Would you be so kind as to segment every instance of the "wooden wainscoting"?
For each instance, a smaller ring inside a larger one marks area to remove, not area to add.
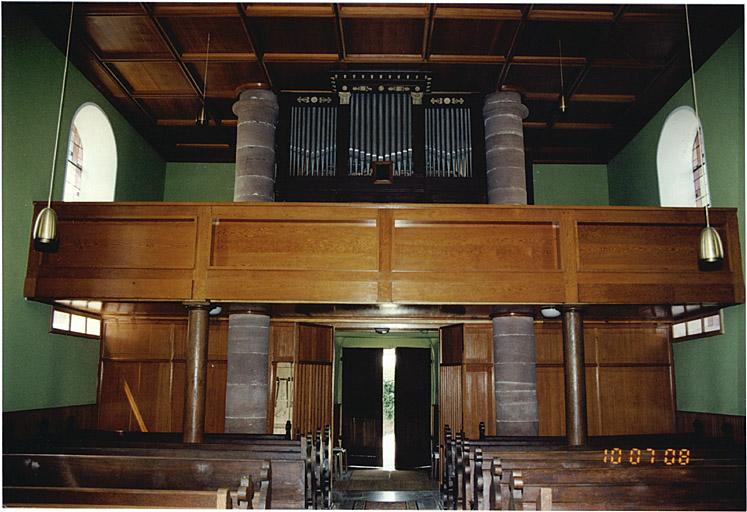
[[[745,416],[682,411],[676,411],[677,425],[677,431],[684,433],[695,433],[706,438],[718,439],[736,443],[745,446]]]
[[[675,416],[674,381],[668,324],[612,322],[608,323],[584,322],[588,430],[590,435],[614,435],[668,433],[675,431]],[[540,423],[540,435],[554,436],[565,435],[565,417],[562,330],[560,322],[539,322],[535,325],[537,360],[537,389]]]
[[[3,412],[3,442],[5,446],[11,446],[15,443],[33,439],[53,437],[78,430],[88,430],[96,428],[97,420],[97,404],[81,405],[18,411],[8,412]]]
[[[145,318],[131,317],[118,317],[104,319],[100,368],[98,428],[106,430],[138,430],[138,426],[124,391],[124,381],[128,384],[148,430],[153,431],[181,431],[184,405],[186,317]],[[226,375],[226,355],[228,323],[224,318],[210,318],[208,344],[208,374],[206,404],[206,432],[224,432]]]

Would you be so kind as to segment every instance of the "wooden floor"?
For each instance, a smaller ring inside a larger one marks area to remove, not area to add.
[[[354,469],[349,471],[336,481],[333,487],[333,508],[337,509],[358,510],[433,510],[442,508],[436,483],[429,479],[428,472],[424,471],[391,471],[376,469]]]

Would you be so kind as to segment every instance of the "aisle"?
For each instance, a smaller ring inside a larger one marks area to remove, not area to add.
[[[436,483],[430,480],[427,471],[393,471],[377,469],[353,469],[335,483],[333,493],[333,508],[351,510],[435,510],[441,508],[439,496]]]

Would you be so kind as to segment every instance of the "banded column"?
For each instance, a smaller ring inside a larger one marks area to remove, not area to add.
[[[564,359],[566,435],[570,446],[584,446],[587,442],[587,414],[584,355],[583,321],[581,311],[570,307],[562,313]]]
[[[267,433],[268,379],[269,316],[255,313],[231,313],[229,319],[227,358],[227,377],[225,423],[225,432],[250,433]]]
[[[185,365],[185,394],[183,428],[183,443],[202,443],[204,434],[206,389],[207,383],[208,326],[208,312],[210,305],[206,302],[199,303],[184,303],[188,310],[188,326]]]
[[[242,92],[233,107],[233,111],[238,117],[234,197],[234,202],[267,201],[274,201],[275,165],[275,131],[278,115],[278,105],[276,96],[271,90],[251,89]]]
[[[511,436],[529,436],[538,435],[538,414],[536,392],[536,366],[534,320],[531,316],[512,315],[493,317],[494,385],[496,420],[496,435]]]
[[[536,393],[536,360],[533,316],[522,313],[495,317],[493,321],[493,335],[496,435],[518,435],[529,436],[538,435],[538,411]],[[528,115],[528,108],[522,104],[520,95],[515,92],[496,92],[487,96],[483,110],[484,115],[488,202],[492,204],[527,204],[524,148],[522,120]]]
[[[528,108],[521,103],[521,96],[515,92],[496,92],[487,96],[483,110],[485,129],[486,168],[487,178],[488,202],[492,204],[527,204],[524,148],[522,120],[528,116]]]

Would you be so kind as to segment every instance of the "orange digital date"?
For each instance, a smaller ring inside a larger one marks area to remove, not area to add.
[[[656,450],[647,447],[645,451],[638,448],[631,448],[627,454],[624,454],[623,449],[620,448],[604,449],[603,462],[618,465],[623,463],[624,461],[632,465],[649,464],[653,464],[657,461],[656,454]],[[666,465],[679,465],[683,466],[690,464],[690,450],[682,448],[677,450],[670,448],[664,450],[662,461]]]

